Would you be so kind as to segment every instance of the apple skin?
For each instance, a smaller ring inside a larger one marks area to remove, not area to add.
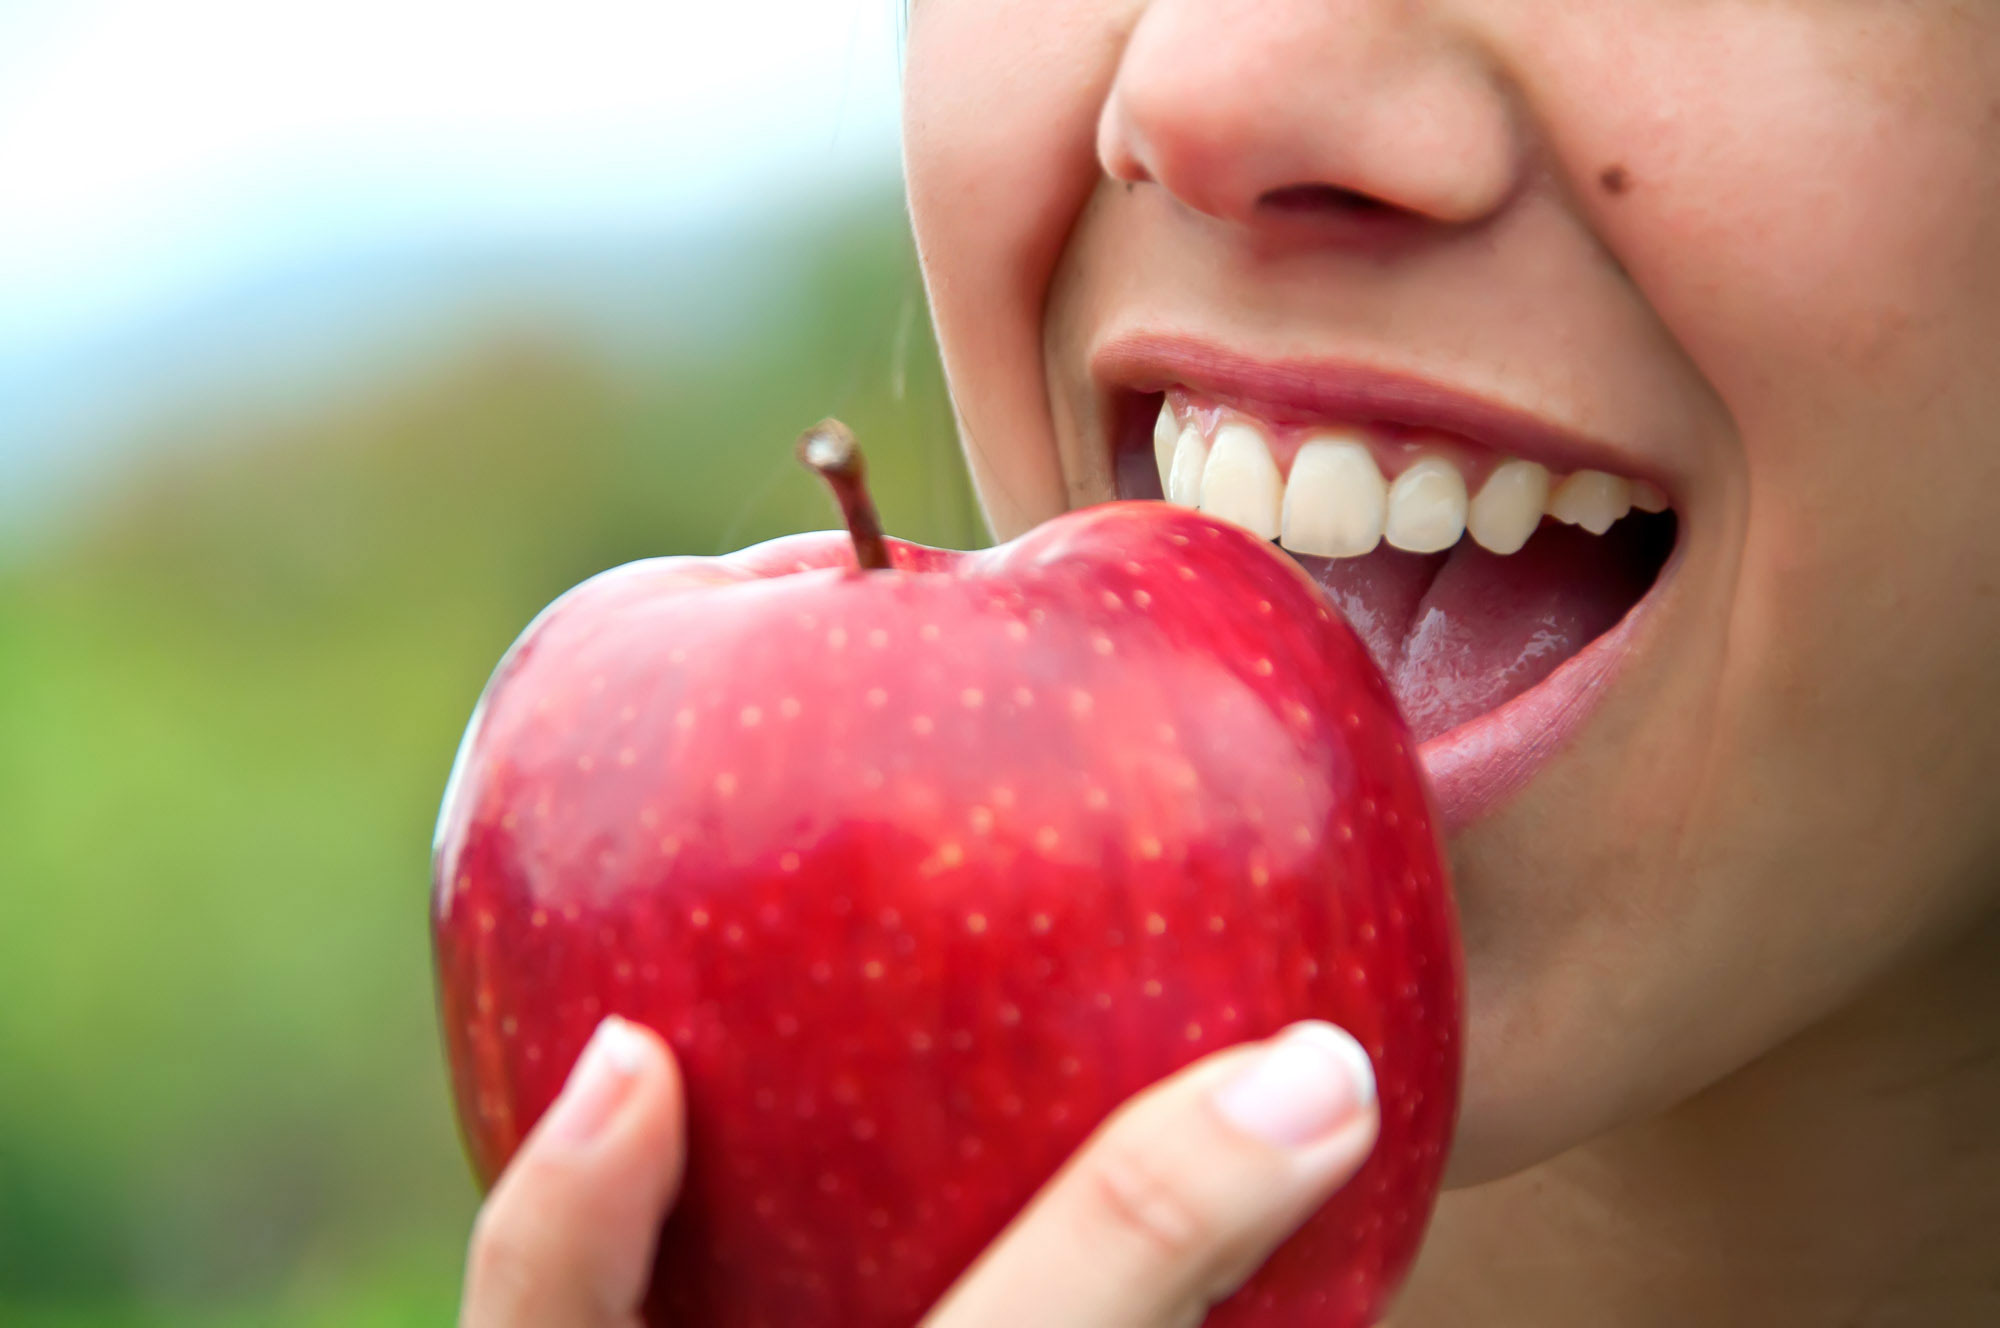
[[[913,1324],[1103,1118],[1130,1095],[1204,1054],[1315,1016],[1348,1028],[1374,1059],[1383,1111],[1380,1140],[1365,1168],[1208,1321],[1231,1328],[1355,1328],[1375,1321],[1409,1266],[1433,1205],[1458,1106],[1462,982],[1455,916],[1427,789],[1403,720],[1361,644],[1290,560],[1239,530],[1165,503],[1115,503],[1059,517],[1005,547],[966,555],[890,542],[894,570],[860,572],[845,534],[796,535],[719,559],[667,558],[631,564],[587,581],[544,611],[498,667],[463,742],[439,823],[432,911],[441,1013],[460,1118],[479,1177],[490,1185],[546,1107],[600,1018],[616,1012],[662,1033],[684,1068],[691,1146],[684,1191],[663,1233],[649,1321],[684,1328],[873,1328]]]

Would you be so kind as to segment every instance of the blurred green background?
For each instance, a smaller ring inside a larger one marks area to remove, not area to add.
[[[435,298],[459,311],[420,336],[322,373],[256,358],[273,317],[331,318],[294,286],[268,287],[208,338],[222,365],[198,402],[158,393],[94,441],[82,474],[44,495],[17,465],[0,552],[0,1323],[11,1325],[413,1325],[451,1322],[474,1193],[449,1111],[433,1014],[426,909],[431,824],[455,743],[488,672],[519,628],[552,596],[598,569],[651,554],[714,553],[833,520],[828,501],[789,456],[798,429],[831,412],[863,436],[887,523],[906,538],[964,547],[982,541],[959,461],[892,169],[839,186],[797,188],[772,207],[753,197],[703,227],[628,225],[613,243],[581,226],[480,270],[480,291],[533,285],[535,298]],[[71,445],[16,421],[8,444],[19,454]],[[120,392],[122,370],[105,360],[102,393]]]

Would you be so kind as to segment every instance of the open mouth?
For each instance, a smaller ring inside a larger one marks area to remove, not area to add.
[[[1609,666],[1607,641],[1660,580],[1676,544],[1678,524],[1667,493],[1644,478],[1515,454],[1481,439],[1356,412],[1359,418],[1315,418],[1296,409],[1174,384],[1159,390],[1125,394],[1115,460],[1120,498],[1162,498],[1203,510],[1278,543],[1313,577],[1362,638],[1391,686],[1440,786],[1473,748],[1486,770],[1477,790],[1440,788],[1449,822],[1461,822],[1526,773],[1523,747],[1545,754]]]

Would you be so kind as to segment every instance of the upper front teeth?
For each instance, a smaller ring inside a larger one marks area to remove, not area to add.
[[[1201,477],[1201,509],[1240,525],[1265,540],[1279,538],[1284,484],[1267,444],[1258,430],[1241,423],[1226,423],[1218,429]]]
[[[1310,555],[1330,557],[1356,556],[1371,551],[1382,540],[1389,489],[1364,441],[1333,434],[1319,434],[1306,441],[1297,454],[1284,493],[1280,542],[1288,549]]]
[[[1556,480],[1541,464],[1518,458],[1504,458],[1471,496],[1461,469],[1446,455],[1426,452],[1402,469],[1392,483],[1386,480],[1366,434],[1355,429],[1324,429],[1307,436],[1294,456],[1289,478],[1281,477],[1268,437],[1256,423],[1226,414],[1210,441],[1194,418],[1183,422],[1168,403],[1155,424],[1153,440],[1164,492],[1171,501],[1207,511],[1300,554],[1348,558],[1369,553],[1382,542],[1410,552],[1429,553],[1448,549],[1466,534],[1494,554],[1520,551],[1546,515],[1600,535],[1632,509],[1662,511],[1667,498],[1654,484],[1584,469]]]
[[[1441,551],[1456,543],[1465,532],[1468,507],[1466,484],[1457,467],[1438,456],[1423,456],[1402,473],[1389,488],[1384,538],[1391,546],[1411,552],[1426,553]]]

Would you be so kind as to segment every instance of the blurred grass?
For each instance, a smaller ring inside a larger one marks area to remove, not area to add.
[[[334,399],[240,419],[201,438],[162,438],[61,535],[0,564],[0,1323],[47,1328],[177,1325],[437,1324],[451,1321],[473,1192],[450,1119],[433,1018],[425,903],[430,825],[458,735],[490,667],[539,606],[594,570],[654,553],[715,553],[790,530],[831,525],[829,503],[789,456],[798,429],[831,411],[861,432],[890,529],[927,543],[979,543],[900,210],[881,199],[800,237],[766,239],[783,257],[785,298],[723,338],[672,338],[678,349],[637,358],[528,325],[487,328],[447,358],[406,367]]]

